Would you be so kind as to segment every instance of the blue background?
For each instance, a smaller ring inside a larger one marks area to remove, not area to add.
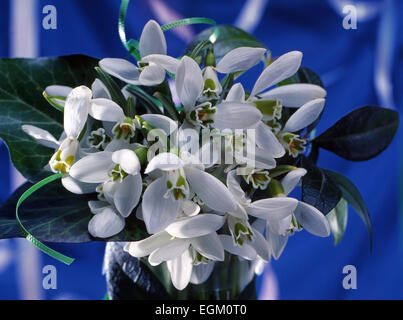
[[[281,259],[270,264],[277,280],[279,299],[403,299],[402,229],[399,202],[399,136],[380,157],[364,163],[351,163],[327,152],[321,152],[319,160],[320,165],[343,173],[356,183],[361,191],[371,213],[374,233],[374,247],[371,254],[365,225],[351,208],[346,233],[340,245],[334,248],[332,238],[324,239],[302,232],[291,238]],[[357,30],[345,30],[342,26],[343,17],[331,6],[332,0],[272,0],[267,2],[261,19],[253,33],[260,40],[268,46],[274,57],[291,50],[301,50],[304,54],[303,64],[316,71],[324,80],[328,95],[325,113],[319,126],[319,134],[352,109],[366,105],[381,105],[384,100],[379,100],[380,93],[374,87],[375,68],[381,61],[377,55],[377,49],[381,45],[386,50],[391,74],[390,80],[394,87],[393,97],[394,106],[402,111],[403,59],[403,35],[392,32],[402,29],[403,14],[401,1],[359,1],[363,4],[381,4],[385,6],[373,18],[359,21]],[[120,0],[48,0],[38,2],[38,19],[42,17],[42,6],[50,4],[56,5],[58,15],[58,29],[49,31],[40,28],[40,56],[49,56],[81,53],[97,57],[126,57],[126,53],[119,40],[117,32],[117,22]],[[101,273],[104,244],[95,244],[55,247],[78,259],[71,267],[66,267],[42,255],[40,265],[55,264],[58,270],[58,290],[42,291],[43,297],[49,299],[71,298],[86,299],[102,299],[105,291],[104,279]],[[245,4],[244,0],[212,0],[194,1],[183,0],[163,2],[182,17],[201,16],[212,18],[220,24],[233,24]],[[17,284],[18,273],[16,253],[19,249],[15,240],[0,241],[0,248],[8,252],[9,262],[0,271],[0,299],[17,299],[23,296]],[[164,1],[147,1],[132,0],[128,18],[128,34],[132,37],[140,36],[143,25],[151,18],[156,18],[151,5]],[[2,1],[0,5],[0,56],[9,57],[9,1]],[[10,192],[9,160],[4,144],[0,149],[0,201],[4,200]],[[343,275],[342,270],[344,265],[355,265],[358,273],[358,290],[344,290],[342,286]],[[167,36],[169,54],[180,57],[186,44],[176,33],[168,32]],[[250,76],[245,75],[242,81],[254,81],[256,76],[253,72]],[[196,26],[191,28],[196,33],[204,28]],[[394,107],[390,100],[388,107]]]

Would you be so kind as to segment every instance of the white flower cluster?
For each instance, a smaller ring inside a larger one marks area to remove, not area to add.
[[[293,166],[277,166],[276,160],[288,154],[291,159],[304,152],[307,139],[300,133],[318,118],[324,108],[326,92],[319,86],[308,84],[293,84],[274,87],[278,83],[294,75],[301,65],[302,53],[295,51],[284,54],[266,67],[248,95],[240,83],[236,83],[225,91],[218,75],[244,72],[263,60],[267,50],[262,48],[240,47],[229,52],[218,62],[200,64],[188,56],[178,59],[168,56],[165,38],[158,23],[149,20],[144,29],[139,44],[141,59],[136,66],[123,59],[103,59],[99,65],[103,71],[127,84],[121,91],[125,99],[137,100],[127,89],[131,86],[155,87],[166,81],[166,72],[175,80],[172,89],[180,100],[180,122],[161,114],[128,114],[122,106],[111,100],[111,94],[99,79],[94,82],[91,89],[83,86],[74,89],[60,86],[47,87],[46,95],[64,107],[64,132],[59,141],[45,130],[26,125],[23,129],[40,143],[56,150],[48,165],[51,171],[64,174],[62,182],[66,189],[77,194],[98,193],[98,201],[89,201],[89,208],[94,215],[88,226],[90,234],[97,238],[109,238],[121,232],[125,226],[125,219],[135,212],[138,219],[143,221],[150,236],[142,241],[127,243],[124,249],[136,258],[148,257],[148,261],[153,267],[166,262],[174,286],[181,291],[190,283],[199,284],[207,280],[216,262],[223,261],[230,254],[251,262],[251,268],[258,270],[262,263],[279,258],[290,235],[303,228],[313,234],[322,237],[330,236],[327,218],[315,208],[288,195],[298,184],[307,171]],[[214,138],[199,144],[196,152],[185,142],[186,130],[193,130],[198,137],[206,129],[214,133]],[[230,164],[219,162],[221,141],[225,142],[225,152],[242,153],[248,149],[247,156],[233,156]],[[284,123],[282,116],[283,106],[297,109]],[[257,193],[266,196],[253,201]]]

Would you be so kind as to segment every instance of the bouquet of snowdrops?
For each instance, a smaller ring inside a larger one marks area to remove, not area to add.
[[[332,232],[337,245],[346,227],[348,202],[372,231],[368,212],[360,194],[352,182],[339,173],[318,167],[316,163],[321,147],[347,159],[357,161],[370,159],[385,149],[392,139],[398,126],[397,112],[377,107],[363,107],[352,112],[322,134],[316,135],[315,130],[326,105],[326,92],[317,74],[301,65],[303,54],[298,51],[288,52],[275,59],[258,40],[236,28],[228,26],[213,26],[198,36],[180,58],[169,56],[164,33],[168,28],[151,19],[144,27],[139,41],[122,39],[137,64],[124,59],[109,58],[98,60],[83,56],[75,56],[34,60],[1,59],[0,67],[0,135],[8,145],[14,165],[30,181],[15,193],[0,209],[0,238],[25,236],[43,251],[68,264],[74,260],[51,249],[40,241],[74,243],[93,241],[118,242],[126,257],[142,263],[136,266],[150,272],[149,283],[159,281],[172,296],[190,288],[201,297],[228,291],[224,298],[236,298],[263,270],[264,264],[280,257],[290,236],[304,230],[318,237],[328,237]],[[262,71],[254,83],[242,83],[242,75],[252,68]]]

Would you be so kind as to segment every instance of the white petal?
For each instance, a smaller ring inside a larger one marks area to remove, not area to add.
[[[228,52],[220,61],[217,65],[216,69],[218,72],[227,74],[232,72],[245,71],[256,65],[263,57],[267,49],[261,48],[243,47],[239,47]]]
[[[187,178],[192,190],[197,194],[200,199],[210,208],[222,212],[230,212],[236,210],[236,202],[233,196],[222,182],[210,174],[198,169],[187,167],[185,170]]]
[[[128,149],[125,149],[114,152],[112,155],[112,161],[115,163],[120,165],[121,169],[122,169],[127,173],[130,175],[136,175],[140,172],[141,166],[141,165],[137,156],[134,151]]]
[[[108,173],[113,166],[112,157],[112,153],[108,152],[100,152],[91,154],[83,158],[74,164],[71,168],[69,174],[74,178],[80,181],[88,183],[101,183],[109,179]]]
[[[118,122],[124,118],[124,113],[121,107],[117,104],[111,100],[102,98],[97,99],[93,99],[90,106],[89,113],[93,118],[101,121]]]
[[[93,94],[93,98],[95,99],[100,98],[111,99],[111,96],[107,88],[101,80],[97,79],[96,78],[92,85],[91,89]]]
[[[114,203],[116,208],[123,217],[127,218],[138,204],[141,196],[142,190],[142,179],[140,174],[135,175],[130,175],[122,181],[114,194]]]
[[[279,235],[272,233],[274,232],[267,231],[267,240],[271,248],[271,252],[273,256],[276,260],[280,257],[287,243],[288,239],[288,235]]]
[[[312,123],[319,117],[323,110],[325,103],[325,99],[316,99],[309,102],[304,105],[295,112],[288,120],[283,130],[287,132],[295,132],[300,130],[308,126]]]
[[[187,249],[181,256],[176,259],[171,261],[167,261],[167,266],[170,273],[172,283],[177,290],[182,290],[186,288],[190,280],[192,273],[193,268],[192,257]]]
[[[127,83],[132,84],[138,84],[139,74],[138,68],[135,65],[128,61],[123,59],[107,58],[100,61],[99,64],[102,70],[115,77]]]
[[[90,209],[91,213],[96,214],[97,214],[103,211],[105,208],[110,206],[109,203],[108,203],[104,201],[90,201],[89,200],[88,205]]]
[[[225,217],[214,214],[200,214],[195,216],[182,218],[170,224],[165,230],[173,236],[180,238],[194,238],[204,236],[214,232],[218,230],[223,226],[225,222]]]
[[[283,235],[287,233],[290,228],[292,221],[293,215],[290,215],[280,220],[273,220],[268,221],[269,228],[271,232],[273,232],[278,235]]]
[[[113,236],[121,232],[125,225],[125,219],[119,215],[115,213],[115,211],[110,207],[106,207],[103,211],[95,215],[90,221],[88,227],[89,232],[93,237],[98,238],[108,238]]]
[[[165,71],[161,66],[154,64],[149,64],[151,65],[145,67],[140,74],[139,79],[141,85],[148,86],[152,86],[161,84],[164,81],[165,77]]]
[[[210,276],[213,271],[215,264],[214,262],[209,262],[211,263],[196,265],[198,266],[193,266],[192,274],[190,280],[191,283],[197,285],[202,283],[206,281]]]
[[[301,224],[304,229],[313,234],[320,237],[328,237],[330,234],[330,227],[328,221],[324,215],[319,210],[312,206],[304,202],[300,202],[295,210],[295,214],[297,221]]]
[[[168,117],[162,115],[152,114],[145,114],[140,117],[143,119],[154,127],[163,130],[166,134],[168,136],[174,133],[178,128],[177,122],[176,122]]]
[[[72,90],[67,97],[64,110],[64,129],[67,135],[67,137],[77,139],[84,127],[87,120],[92,93],[90,89],[84,86],[80,86]]]
[[[279,220],[284,218],[292,214],[298,204],[297,200],[293,198],[283,197],[277,198],[270,198],[256,201],[251,204],[247,209],[247,213],[255,217],[267,220],[268,219],[272,219]]]
[[[73,89],[73,88],[67,86],[54,85],[46,87],[45,91],[47,95],[56,96],[66,97],[70,94]]]
[[[281,181],[285,194],[287,195],[297,186],[301,179],[307,172],[306,170],[302,168],[298,168],[298,169],[290,171]]]
[[[227,185],[229,190],[238,202],[245,203],[247,203],[249,200],[240,185],[240,179],[238,175],[236,170],[231,170],[227,175]]]
[[[246,243],[245,243],[241,246],[239,246],[235,245],[231,236],[227,235],[221,235],[219,236],[225,250],[230,253],[236,255],[237,255],[247,260],[252,260],[256,259],[257,255],[257,254],[254,248]]]
[[[228,94],[225,100],[227,102],[244,102],[245,100],[245,92],[243,87],[241,83],[236,83],[238,84],[233,85],[228,93]]]
[[[194,216],[200,213],[200,206],[194,202],[189,200],[182,202],[182,210],[186,216]]]
[[[124,250],[134,257],[141,258],[150,255],[154,251],[163,246],[171,240],[172,236],[167,233],[168,232],[163,231],[163,232],[158,233],[147,238],[143,240],[129,243],[125,246]]]
[[[211,260],[218,261],[224,261],[225,256],[223,247],[219,237],[218,237],[217,233],[214,232],[209,234],[192,240],[192,246],[201,254]]]
[[[164,198],[167,188],[165,178],[161,177],[150,184],[144,192],[142,206],[143,218],[147,228],[148,233],[153,234],[163,230],[176,219],[180,211],[180,201],[175,201],[170,198]]]
[[[160,264],[165,261],[173,260],[179,257],[189,248],[190,244],[190,240],[186,239],[172,239],[164,245],[151,253],[148,260],[152,266],[156,266]]]
[[[317,85],[301,83],[293,84],[281,86],[268,91],[259,95],[263,100],[280,100],[283,106],[292,107],[297,108],[312,100],[319,98],[326,98],[326,91],[321,87]]]
[[[22,125],[22,130],[36,140],[40,144],[47,147],[51,148],[56,149],[58,148],[60,143],[57,140],[54,136],[47,131],[34,126],[28,125]]]
[[[285,155],[285,150],[274,134],[271,130],[269,126],[262,122],[261,122],[255,127],[255,132],[256,144],[261,148],[267,151],[271,155],[275,158],[280,158]]]
[[[151,62],[156,64],[160,66],[164,69],[173,74],[176,74],[178,66],[179,66],[179,60],[175,58],[166,55],[158,54],[151,54],[146,57],[142,58],[142,62],[147,62],[147,63]]]
[[[145,172],[147,174],[157,169],[159,169],[163,171],[170,171],[179,169],[183,167],[183,161],[176,155],[172,153],[161,153],[150,160]]]
[[[70,176],[64,176],[62,179],[62,183],[65,188],[69,191],[75,194],[87,194],[94,193],[96,189],[97,185],[98,184],[94,184],[84,183],[75,179]]]
[[[277,59],[266,68],[262,73],[255,84],[250,97],[253,97],[261,92],[266,89],[290,77],[295,74],[298,70],[301,64],[302,57],[302,53],[298,51],[293,51],[283,55]]]
[[[204,82],[201,69],[197,63],[191,58],[184,56],[181,60],[177,70],[176,78],[175,83],[177,92],[180,99],[186,111],[187,111],[194,107],[197,99],[198,99],[202,92],[204,87]]]
[[[251,105],[246,103],[224,102],[216,106],[217,111],[215,115],[213,127],[221,130],[228,129],[243,129],[252,128],[256,126],[262,118],[262,114],[258,109]]]
[[[255,148],[254,152],[249,152],[249,154],[247,154],[247,158],[252,159],[254,162],[254,167],[260,169],[271,169],[276,167],[276,162],[274,158],[268,153],[266,149],[256,148]]]
[[[154,20],[150,20],[145,26],[142,32],[139,45],[140,53],[141,57],[145,57],[152,54],[159,54],[166,55],[167,51],[167,46],[165,37],[161,28],[159,24]]]
[[[252,228],[253,234],[254,234],[253,239],[253,241],[249,243],[255,250],[258,256],[265,261],[268,262],[270,261],[270,252],[269,245],[266,240],[264,236],[257,230]]]

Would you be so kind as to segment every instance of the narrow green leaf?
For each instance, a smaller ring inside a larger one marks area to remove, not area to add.
[[[385,150],[389,146],[395,135],[399,125],[399,116],[398,112],[388,109],[379,107],[367,106],[355,110],[344,117],[314,140],[313,143],[317,146],[333,152],[343,158],[354,161],[364,161],[375,157]]]
[[[339,244],[344,234],[347,224],[348,214],[348,210],[347,201],[342,198],[335,208],[329,212],[326,216],[329,222],[330,227],[334,240],[334,244],[337,245]]]
[[[372,233],[372,228],[370,216],[363,198],[357,187],[346,177],[341,174],[334,171],[324,169],[324,171],[329,178],[335,183],[336,183],[342,192],[343,197],[359,215],[365,224],[369,234],[370,240],[370,245],[372,249],[373,236]]]
[[[157,99],[151,96],[139,87],[134,85],[129,85],[126,90],[140,100],[147,109],[152,113],[158,114],[162,114],[161,108],[162,106],[161,102]]]

